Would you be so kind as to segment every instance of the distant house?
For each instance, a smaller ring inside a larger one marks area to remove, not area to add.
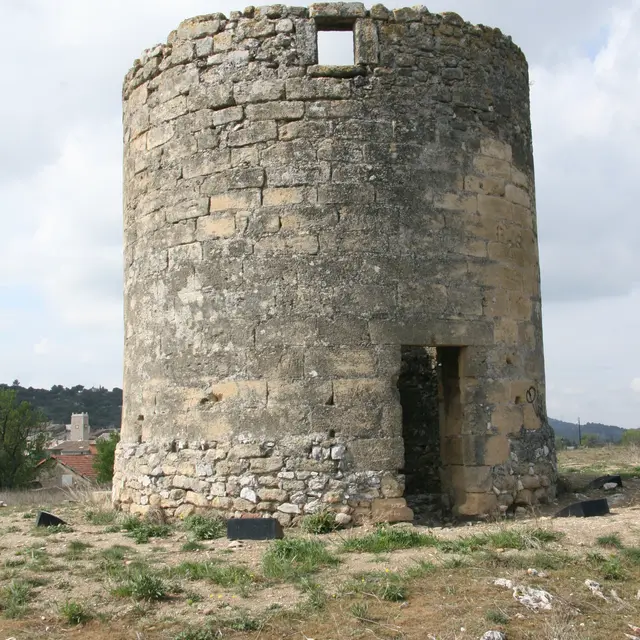
[[[55,460],[55,465],[43,465],[43,470],[39,477],[40,484],[44,487],[59,487],[86,486],[95,482],[97,474],[93,468],[93,464],[97,450],[95,444],[87,440],[83,441],[70,440],[51,446],[48,450],[51,459]]]

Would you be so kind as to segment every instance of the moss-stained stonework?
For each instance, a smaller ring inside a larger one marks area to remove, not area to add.
[[[454,13],[432,14],[421,8],[390,10],[378,5],[367,11],[360,3],[329,3],[300,8],[277,5],[189,19],[135,63],[124,82],[125,369],[122,441],[117,453],[113,500],[124,510],[140,512],[155,504],[178,516],[203,508],[277,515],[284,523],[327,506],[357,519],[406,519],[411,515],[404,503],[402,407],[398,388],[402,346],[444,347],[446,373],[440,386],[442,414],[439,427],[442,489],[459,515],[477,515],[553,497],[556,471],[552,432],[546,424],[538,257],[527,63],[521,51],[498,30],[467,24]],[[318,66],[316,28],[354,27],[355,66]]]

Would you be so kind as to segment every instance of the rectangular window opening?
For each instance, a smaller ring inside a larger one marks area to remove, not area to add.
[[[418,521],[426,522],[448,507],[450,465],[460,462],[449,458],[452,450],[448,439],[459,435],[461,431],[462,412],[460,396],[459,361],[461,348],[457,347],[438,347],[403,345],[401,349],[401,367],[398,384],[402,413],[402,430],[405,454],[405,496]]]
[[[353,66],[355,63],[355,54],[353,25],[325,27],[319,25],[317,34],[318,36],[318,61],[319,65],[328,66]]]

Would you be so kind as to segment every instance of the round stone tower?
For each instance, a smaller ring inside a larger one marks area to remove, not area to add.
[[[556,467],[553,434],[546,421],[537,238],[527,64],[523,52],[498,30],[469,24],[453,13],[432,14],[423,8],[390,10],[354,3],[324,3],[305,8],[277,5],[189,19],[135,63],[124,83],[125,364],[122,439],[117,451],[113,498],[125,511],[142,512],[155,504],[177,518],[204,509],[278,517],[285,525],[325,507],[341,514],[341,521],[412,519],[411,507],[424,510],[439,500],[461,516],[475,516],[548,500],[555,492]],[[318,65],[318,31],[352,31],[353,65]]]

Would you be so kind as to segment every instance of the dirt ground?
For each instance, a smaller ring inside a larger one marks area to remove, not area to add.
[[[550,531],[555,539],[518,550],[491,545],[468,552],[452,552],[443,545],[414,547],[378,553],[345,552],[344,543],[371,535],[373,527],[360,527],[314,537],[288,529],[287,538],[320,539],[338,561],[296,579],[265,578],[264,557],[272,542],[245,542],[238,546],[224,538],[202,541],[200,550],[183,550],[190,533],[174,525],[169,536],[138,544],[116,526],[89,523],[86,511],[97,509],[79,500],[50,505],[14,504],[0,510],[0,599],[0,640],[81,638],[152,640],[209,640],[214,637],[316,640],[347,638],[404,639],[450,639],[479,638],[489,629],[503,630],[509,639],[585,639],[624,638],[630,624],[640,624],[640,479],[634,476],[640,462],[634,451],[613,449],[581,450],[558,454],[564,483],[570,490],[556,504],[534,511],[519,510],[514,519],[431,528],[400,525],[396,527],[435,535],[439,541],[465,540],[472,536],[519,531],[526,540],[534,530]],[[154,602],[116,594],[122,571],[130,565],[147,567],[168,584],[168,597]],[[246,582],[221,586],[207,579],[178,578],[171,570],[184,563],[208,563],[245,572]],[[584,496],[608,496],[612,510],[608,516],[585,519],[551,517],[560,507]],[[493,585],[495,578],[507,578],[518,584],[542,588],[554,596],[550,610],[535,612],[514,599],[512,590]],[[38,508],[49,508],[71,525],[69,529],[45,535],[33,525]],[[596,474],[625,472],[624,489],[583,493],[583,488]],[[6,608],[16,581],[30,584],[30,595],[17,614]],[[79,603],[88,616],[87,621],[75,626],[62,611],[70,603]],[[368,588],[381,581],[403,586],[400,598]],[[584,583],[588,578],[600,582],[604,598],[591,592]],[[105,555],[115,548],[119,552],[105,570]]]

